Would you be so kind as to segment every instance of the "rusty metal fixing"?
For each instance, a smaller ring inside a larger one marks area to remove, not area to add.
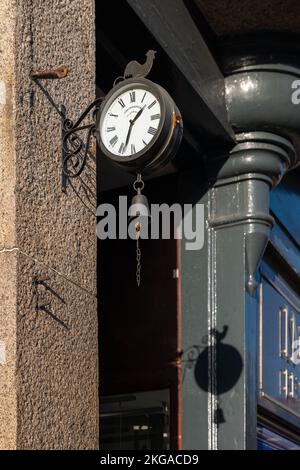
[[[68,68],[65,66],[61,66],[55,69],[41,70],[39,70],[35,72],[31,72],[30,77],[32,80],[43,79],[60,79],[65,78],[68,74]]]

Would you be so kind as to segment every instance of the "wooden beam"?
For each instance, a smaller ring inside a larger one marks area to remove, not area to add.
[[[227,143],[230,147],[234,142],[234,134],[228,120],[225,102],[225,95],[224,78],[209,49],[196,26],[187,8],[182,0],[131,0],[126,0],[153,35],[180,73],[180,89],[177,88],[175,99],[182,112],[185,121],[196,130],[199,129],[200,133],[207,132],[211,137],[211,142],[223,145]]]

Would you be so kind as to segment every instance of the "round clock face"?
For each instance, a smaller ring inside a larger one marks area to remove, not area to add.
[[[152,141],[158,131],[161,120],[161,106],[159,100],[150,90],[134,86],[124,91],[120,91],[111,97],[104,110],[102,121],[100,127],[101,140],[109,152],[119,157],[129,157],[143,151]]]

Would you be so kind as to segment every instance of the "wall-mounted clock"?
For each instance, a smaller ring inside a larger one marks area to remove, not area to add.
[[[182,120],[179,110],[170,96],[165,89],[149,80],[144,78],[134,77],[123,81],[117,85],[106,95],[99,112],[97,121],[95,134],[102,153],[113,162],[133,172],[149,173],[161,167],[174,157],[181,141],[182,135]]]

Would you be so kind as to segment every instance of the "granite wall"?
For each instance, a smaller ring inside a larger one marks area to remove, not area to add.
[[[61,118],[49,100],[49,96],[59,108],[64,105],[70,118],[76,118],[95,97],[95,16],[93,0],[19,0],[8,2],[0,0],[0,285],[0,449],[93,449],[98,447],[98,334],[96,300],[95,161],[90,157],[88,170],[78,179],[71,181],[64,193],[61,186]],[[44,91],[29,77],[32,70],[53,68],[65,64],[69,69],[68,77],[60,80],[40,81]],[[35,279],[43,280],[35,286]]]

